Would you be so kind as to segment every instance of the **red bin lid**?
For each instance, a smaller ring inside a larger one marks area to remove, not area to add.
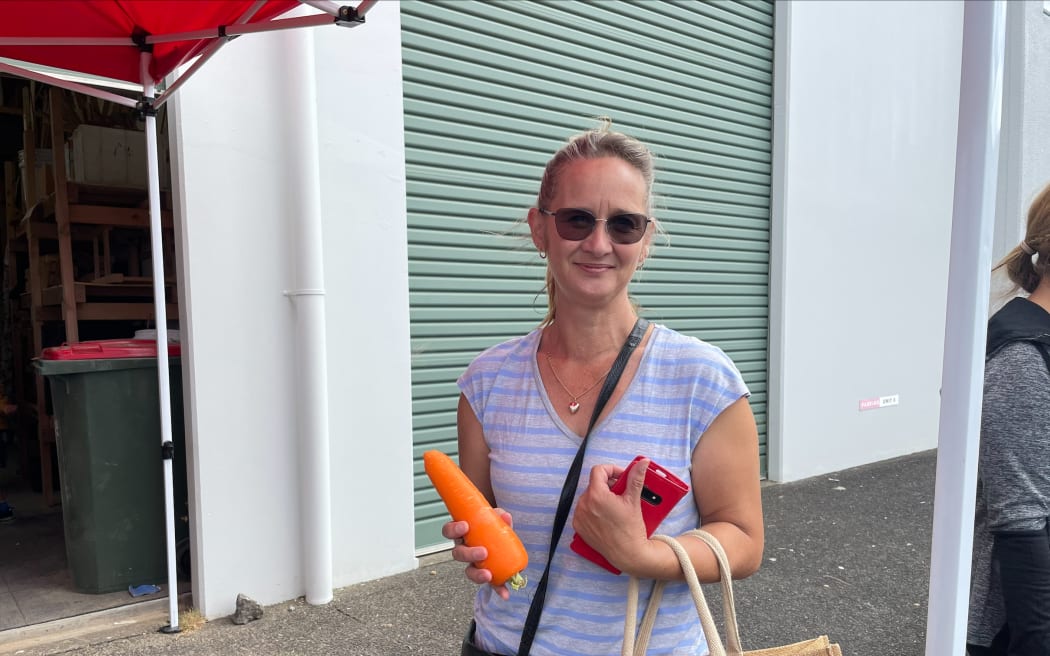
[[[44,348],[40,357],[45,360],[80,360],[103,359],[138,358],[153,358],[157,357],[156,340],[115,339],[80,342],[75,344]],[[168,343],[168,356],[181,356],[181,348],[179,343]]]

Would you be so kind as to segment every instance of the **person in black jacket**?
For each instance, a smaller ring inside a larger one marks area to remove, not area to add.
[[[1029,294],[1012,299],[990,318],[987,343],[967,642],[969,656],[1050,656],[1050,446],[1050,232],[1050,184],[1040,192],[1029,209],[1025,239],[996,268],[1004,267],[1012,283]]]

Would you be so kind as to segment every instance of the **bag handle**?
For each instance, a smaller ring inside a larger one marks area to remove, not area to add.
[[[735,610],[735,601],[732,589],[732,578],[727,556],[716,537],[701,529],[695,529],[684,534],[701,540],[714,552],[717,561],[723,598],[723,611],[727,637],[728,651],[722,642],[691,560],[685,549],[677,539],[669,536],[656,534],[651,537],[669,545],[678,559],[693,598],[711,656],[737,656],[743,653],[741,646]],[[624,637],[620,656],[644,656],[656,618],[666,581],[659,581],[655,584],[635,638],[639,588],[638,578],[631,575],[628,584]]]

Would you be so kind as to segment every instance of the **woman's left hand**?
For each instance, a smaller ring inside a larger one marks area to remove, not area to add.
[[[623,468],[612,465],[597,465],[591,469],[589,484],[578,500],[573,520],[573,528],[585,541],[619,569],[629,572],[633,567],[624,567],[625,563],[637,565],[650,545],[641,511],[640,500],[649,461],[645,460],[636,463],[629,473],[624,492],[621,496],[612,492],[611,487],[623,473]]]

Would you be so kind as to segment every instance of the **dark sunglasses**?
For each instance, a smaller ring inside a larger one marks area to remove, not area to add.
[[[611,241],[618,244],[632,244],[638,242],[643,236],[651,219],[644,214],[632,213],[617,214],[606,219],[598,219],[588,210],[573,208],[564,208],[553,211],[537,208],[540,213],[554,217],[557,231],[561,238],[570,241],[581,241],[587,238],[595,229],[599,221],[605,221],[607,232]]]

